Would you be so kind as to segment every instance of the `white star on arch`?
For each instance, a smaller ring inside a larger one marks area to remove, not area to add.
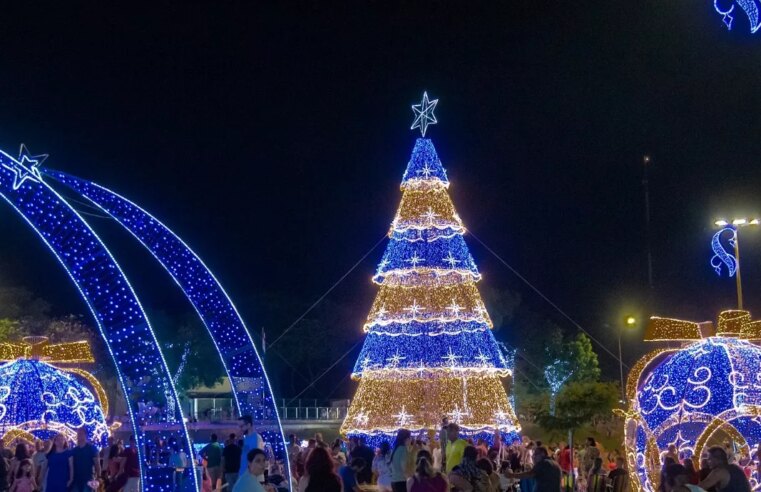
[[[22,142],[20,148],[18,160],[13,158],[7,154],[4,155],[12,160],[10,164],[2,164],[3,167],[15,174],[14,178],[13,189],[17,191],[26,180],[30,180],[38,183],[42,181],[42,176],[39,167],[47,158],[47,154],[32,156]]]

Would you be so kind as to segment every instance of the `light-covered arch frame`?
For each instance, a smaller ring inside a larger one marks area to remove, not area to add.
[[[276,458],[287,464],[288,459],[282,430],[272,390],[258,352],[241,316],[220,283],[200,258],[184,241],[158,220],[136,204],[108,189],[97,184],[57,171],[44,169],[43,173],[66,185],[112,217],[133,235],[158,261],[172,277],[194,307],[209,333],[220,355],[231,384],[240,415],[252,415],[256,427],[265,441],[271,445]]]
[[[49,248],[65,269],[90,309],[115,365],[120,383],[129,403],[128,410],[137,443],[140,460],[143,491],[166,490],[163,470],[149,467],[143,458],[148,428],[139,420],[137,399],[129,397],[138,392],[150,392],[155,401],[161,398],[178,403],[176,392],[153,331],[136,294],[118,264],[105,245],[82,217],[54,190],[42,181],[38,164],[45,158],[29,156],[22,145],[22,155],[17,159],[0,150],[0,196],[23,217]],[[175,437],[190,457],[191,444],[183,419],[177,422],[164,422],[162,435]],[[195,489],[199,489],[195,474],[191,474]]]

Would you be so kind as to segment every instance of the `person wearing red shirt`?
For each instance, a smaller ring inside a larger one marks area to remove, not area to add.
[[[558,459],[558,463],[562,471],[568,475],[571,471],[571,453],[570,446],[566,445],[564,449],[560,453]]]

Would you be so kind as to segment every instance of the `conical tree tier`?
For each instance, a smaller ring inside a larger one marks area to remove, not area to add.
[[[447,377],[400,380],[363,378],[342,428],[342,433],[351,435],[362,434],[372,436],[393,434],[399,427],[414,431],[437,429],[441,426],[442,418],[446,417],[471,433],[487,432],[492,433],[496,430],[506,433],[517,432],[516,419],[499,377],[493,376],[482,377],[472,376],[468,377]]]

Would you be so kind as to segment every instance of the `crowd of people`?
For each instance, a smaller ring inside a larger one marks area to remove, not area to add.
[[[414,438],[409,430],[399,429],[393,442],[380,441],[372,448],[362,437],[326,442],[319,432],[303,443],[293,434],[288,438],[287,449],[290,466],[290,483],[282,461],[278,461],[254,428],[251,417],[240,418],[241,435],[229,434],[223,444],[214,433],[210,442],[191,459],[174,443],[157,441],[145,446],[144,455],[150,464],[172,470],[172,492],[184,490],[188,473],[198,469],[203,492],[272,492],[289,489],[300,492],[362,492],[364,484],[372,484],[377,492],[628,492],[631,481],[625,459],[616,452],[605,453],[590,436],[581,447],[573,449],[565,443],[545,445],[525,437],[505,443],[497,432],[489,442],[482,438],[464,439],[457,424],[445,422],[438,435],[431,439]],[[75,446],[69,447],[62,433],[47,442],[17,442],[14,451],[0,447],[0,492],[135,492],[140,490],[140,459],[134,438],[130,437],[128,445],[114,439],[100,451],[88,441],[85,429],[79,429]],[[680,454],[674,445],[663,455],[658,486],[660,492],[751,492],[749,478],[755,463],[750,457],[737,456],[729,446],[710,448],[700,460],[700,467],[695,468],[691,457]]]
[[[77,432],[76,444],[70,447],[66,437],[62,433],[47,441],[39,440],[32,444],[20,439],[13,449],[5,449],[0,439],[0,492],[137,492],[141,490],[141,459],[134,436],[129,437],[127,447],[122,440],[112,439],[100,450],[90,442],[85,429],[80,427]],[[174,441],[157,439],[146,444],[142,452],[146,466],[170,470],[172,475],[171,492],[178,492],[188,489],[185,483],[191,473],[198,473],[203,492],[225,491],[230,492],[262,492],[275,490],[277,484],[288,486],[287,475],[271,452],[267,453],[262,437],[254,430],[251,416],[245,416],[240,419],[241,438],[234,433],[229,435],[223,446],[214,433],[209,444],[202,448],[197,455],[189,458],[183,448]]]
[[[623,458],[618,457],[602,474],[602,460],[594,439],[589,439],[585,448],[574,453],[575,459],[572,466],[570,447],[563,444],[556,446],[545,446],[526,437],[511,443],[503,442],[500,434],[496,432],[489,443],[483,438],[463,439],[458,424],[445,422],[439,434],[432,439],[414,439],[410,430],[400,429],[392,443],[380,442],[375,450],[362,438],[339,439],[327,444],[318,433],[303,446],[295,435],[289,436],[288,452],[292,475],[297,492],[361,492],[363,484],[374,484],[379,492],[559,492],[563,489],[580,491],[601,492],[611,488],[616,492],[626,492],[630,480]],[[572,470],[575,483],[569,480]]]
[[[696,469],[691,457],[681,456],[674,444],[669,447],[663,458],[663,464],[660,475],[659,492],[751,492],[750,478],[756,466],[753,460],[747,456],[738,457],[729,444],[722,446],[715,446],[708,449],[700,458],[700,467]],[[761,447],[756,453],[757,459],[761,453]]]

